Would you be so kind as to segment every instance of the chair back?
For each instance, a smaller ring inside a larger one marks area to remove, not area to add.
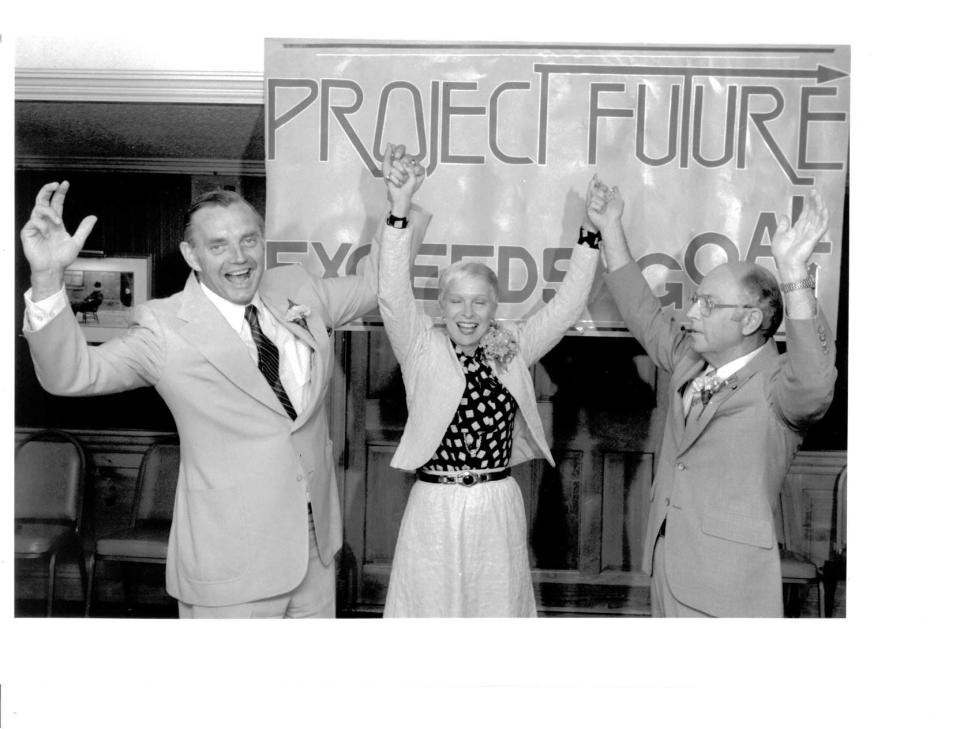
[[[178,480],[180,457],[180,449],[178,444],[155,443],[146,451],[139,470],[131,526],[136,527],[151,523],[168,522],[172,521],[176,489]]]
[[[795,503],[796,489],[792,488],[788,477],[780,491],[778,498],[778,512],[775,524],[779,544],[786,550],[790,552],[802,552],[803,542],[799,509]]]
[[[83,494],[86,477],[86,460],[83,446],[70,434],[60,430],[48,429],[32,434],[15,449],[15,519],[20,520],[51,521],[72,523],[79,533],[83,507]]]

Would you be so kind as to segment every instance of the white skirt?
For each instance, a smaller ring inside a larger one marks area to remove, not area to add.
[[[392,566],[384,617],[537,617],[527,550],[527,527],[522,496],[517,482],[511,477],[468,487],[415,481],[403,516]]]

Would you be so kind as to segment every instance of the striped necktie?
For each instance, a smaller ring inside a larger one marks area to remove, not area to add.
[[[279,351],[277,347],[262,331],[259,323],[257,309],[252,303],[245,307],[244,316],[250,327],[252,337],[258,352],[258,367],[291,419],[296,420],[297,414],[280,380],[279,373]]]

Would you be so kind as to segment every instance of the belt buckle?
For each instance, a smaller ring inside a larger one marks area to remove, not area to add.
[[[477,474],[472,471],[467,471],[457,475],[457,482],[461,485],[469,487],[477,483],[479,479]]]

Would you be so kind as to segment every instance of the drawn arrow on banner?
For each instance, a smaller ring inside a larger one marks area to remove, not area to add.
[[[752,68],[715,68],[671,66],[623,66],[560,64],[542,64],[534,64],[534,72],[550,74],[556,73],[610,75],[670,75],[743,77],[800,79],[815,79],[818,85],[849,76],[847,72],[819,64],[816,69],[774,69]]]

